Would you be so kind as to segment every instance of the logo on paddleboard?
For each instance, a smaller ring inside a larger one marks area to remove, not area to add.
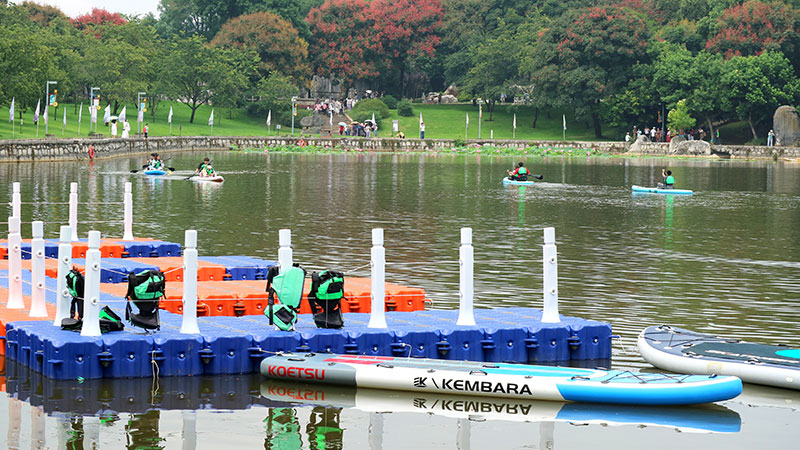
[[[459,379],[440,379],[438,385],[435,379],[430,379],[437,389],[443,390],[467,392],[494,393],[534,396],[528,384],[505,383],[486,381],[474,381]]]
[[[269,365],[268,368],[268,376],[284,378],[293,378],[305,380],[325,380],[325,369],[304,368]]]

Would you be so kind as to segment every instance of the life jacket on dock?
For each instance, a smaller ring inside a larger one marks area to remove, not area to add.
[[[341,301],[344,296],[344,274],[340,272],[328,270],[320,272],[313,272],[311,276],[312,284],[308,295],[308,299],[311,309],[314,314],[314,320],[318,328],[333,328],[337,329],[341,328],[344,324],[341,308]]]
[[[274,325],[279,329],[285,331],[292,331],[297,320],[297,312],[301,303],[306,272],[298,264],[294,265],[281,273],[279,266],[270,267],[266,277],[267,281],[266,290],[268,294],[268,307],[263,311],[269,320],[270,325]],[[280,303],[275,305],[276,295]]]
[[[68,318],[62,319],[61,326],[62,330],[75,331],[81,331],[83,324],[84,304],[83,300],[84,294],[85,279],[82,273],[76,269],[72,269],[66,276],[66,285],[68,292],[73,296],[70,307],[70,314]],[[100,311],[99,318],[100,329],[102,333],[113,331],[120,331],[124,329],[124,325],[118,315],[106,305]],[[78,317],[75,316],[77,312]]]
[[[149,270],[136,273],[131,271],[128,276],[128,289],[126,295],[127,302],[126,307],[126,320],[130,321],[132,325],[140,327],[146,330],[157,330],[160,328],[159,313],[159,299],[165,295],[165,277],[163,272],[155,270]],[[132,305],[135,306],[138,312],[133,311]]]

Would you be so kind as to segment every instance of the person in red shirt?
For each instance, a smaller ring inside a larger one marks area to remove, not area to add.
[[[511,180],[522,181],[527,181],[529,173],[528,169],[525,167],[523,162],[519,162],[518,167],[516,167],[514,171],[507,171]]]

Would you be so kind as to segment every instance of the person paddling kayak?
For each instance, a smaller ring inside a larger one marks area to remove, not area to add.
[[[658,186],[661,189],[673,189],[675,180],[670,170],[662,169],[663,183],[659,183]]]
[[[506,170],[509,175],[509,179],[516,181],[527,181],[529,173],[528,169],[525,167],[523,162],[519,162],[517,167],[512,171]]]
[[[198,172],[200,177],[212,177],[216,175],[214,170],[208,157],[206,157],[203,161],[197,168],[195,171],[196,175]]]

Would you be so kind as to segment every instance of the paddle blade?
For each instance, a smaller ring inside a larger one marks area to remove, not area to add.
[[[534,179],[542,180],[543,178],[543,176],[541,175],[532,175]]]
[[[130,173],[136,173],[140,170],[130,170]]]

